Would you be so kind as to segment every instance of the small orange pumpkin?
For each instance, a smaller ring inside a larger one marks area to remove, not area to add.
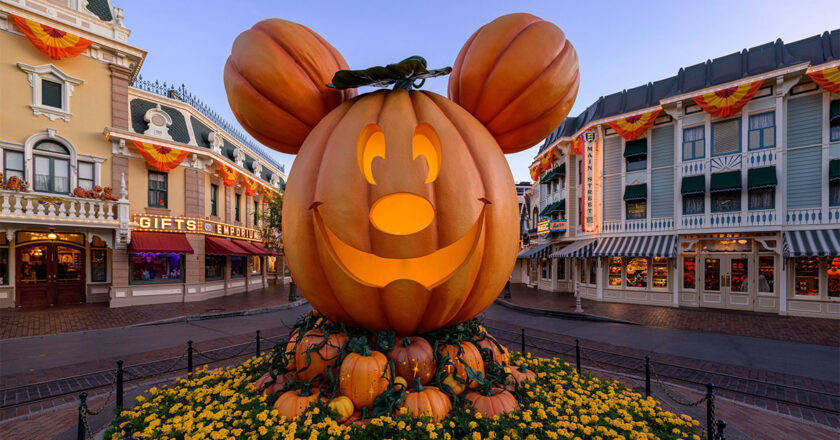
[[[421,337],[417,336],[407,337],[402,339],[401,343],[388,352],[387,357],[394,361],[395,374],[404,378],[407,383],[413,383],[415,378],[420,378],[423,385],[427,384],[435,375],[437,368],[432,348],[428,341]]]
[[[352,401],[348,397],[344,396],[338,396],[330,401],[328,405],[331,409],[335,411],[339,416],[338,422],[343,422],[349,419],[353,415],[354,411],[354,406]]]
[[[483,395],[477,392],[473,391],[468,392],[465,397],[472,402],[472,407],[479,413],[486,417],[491,417],[497,415],[501,415],[516,411],[519,407],[517,400],[510,392],[500,388],[495,388],[487,395]]]
[[[456,395],[461,395],[466,389],[466,384],[461,382],[457,380],[455,376],[449,373],[443,381],[443,384],[449,386]]]
[[[478,372],[484,373],[484,363],[478,350],[471,342],[463,341],[459,344],[462,350],[459,356],[459,351],[458,346],[449,344],[441,347],[441,356],[449,356],[450,360],[454,365],[448,365],[444,368],[444,372],[448,374],[454,374],[471,384],[471,381],[467,380],[466,366],[468,365],[474,370]]]
[[[448,416],[452,408],[450,400],[448,396],[435,387],[423,387],[420,378],[416,378],[413,389],[407,393],[404,401],[399,407],[406,408],[410,414],[416,417],[427,416],[431,416],[433,420],[439,421]]]
[[[394,378],[394,386],[400,386],[404,389],[407,389],[408,387],[406,379],[400,376],[398,376]]]
[[[526,368],[523,364],[516,368],[512,368],[511,373],[517,382],[522,383],[528,381],[533,381],[537,379],[536,373]]]
[[[324,332],[319,329],[312,329],[306,333],[300,341],[295,347],[295,368],[300,379],[304,381],[307,381],[321,374],[329,367],[333,365],[337,362],[340,350],[348,340],[343,333],[334,333],[330,334],[326,343],[324,343]],[[316,347],[322,344],[324,344],[316,351],[309,351],[311,347]]]
[[[278,415],[290,419],[298,416],[302,414],[313,404],[320,400],[320,393],[316,387],[311,389],[293,390],[288,391],[280,395],[275,403],[274,407],[278,411]]]
[[[484,338],[477,341],[478,346],[483,349],[487,349],[491,350],[494,362],[504,366],[508,364],[510,358],[510,354],[508,349],[500,344],[498,346],[492,338],[488,335]]]
[[[388,378],[390,371],[388,359],[383,353],[376,351],[370,351],[366,345],[363,353],[351,353],[347,355],[340,366],[339,381],[339,388],[341,395],[346,396],[352,401],[355,407],[360,408],[364,407],[372,408],[375,399],[386,390],[389,384]]]
[[[449,80],[449,98],[466,109],[487,127],[506,154],[521,151],[540,142],[557,128],[569,113],[575,101],[579,85],[578,57],[574,48],[557,26],[528,13],[515,13],[500,17],[477,30],[464,45],[456,59]]]

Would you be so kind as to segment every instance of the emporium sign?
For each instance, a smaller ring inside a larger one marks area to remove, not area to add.
[[[583,134],[584,141],[583,150],[583,175],[582,202],[584,209],[582,227],[584,231],[591,232],[595,230],[595,178],[594,174],[596,153],[597,137],[595,131],[588,131]]]
[[[142,214],[134,214],[133,219],[136,230],[145,231],[202,234],[220,236],[232,238],[252,240],[261,240],[261,233],[259,230],[197,218],[183,217],[176,217]]]

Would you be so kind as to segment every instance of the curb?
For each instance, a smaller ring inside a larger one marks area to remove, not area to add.
[[[497,298],[494,303],[506,308],[525,313],[568,319],[588,321],[613,323],[624,324],[637,326],[642,324],[633,322],[615,319],[596,315],[592,315],[584,313],[567,312],[556,310],[534,308],[518,305],[503,299]]]
[[[274,306],[259,308],[216,313],[183,316],[143,323],[136,324],[126,327],[138,327],[167,324],[181,322],[187,322],[242,316],[256,315],[295,308],[307,303],[306,299],[301,299],[288,303]]]

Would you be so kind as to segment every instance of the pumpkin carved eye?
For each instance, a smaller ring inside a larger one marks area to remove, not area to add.
[[[383,130],[376,124],[368,124],[361,131],[357,144],[357,157],[360,170],[365,177],[368,183],[376,186],[376,182],[373,176],[372,169],[372,162],[377,156],[385,160],[385,140]]]
[[[412,145],[412,158],[415,159],[420,156],[424,156],[428,167],[427,177],[424,183],[430,183],[435,181],[440,170],[441,162],[441,151],[439,138],[433,128],[429,124],[422,123],[416,127]]]

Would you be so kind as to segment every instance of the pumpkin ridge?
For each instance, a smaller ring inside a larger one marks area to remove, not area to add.
[[[290,59],[295,60],[294,67],[297,69],[303,74],[302,76],[306,77],[317,90],[320,90],[322,86],[317,83],[314,78],[311,77],[308,71],[301,66],[301,61],[297,59],[289,49],[286,43],[275,38],[270,33],[259,27],[261,23],[257,23],[252,29],[256,30],[265,35],[280,49],[288,55]],[[327,97],[321,92],[322,102],[325,106],[325,108],[330,108],[324,100]],[[298,24],[299,27],[307,30],[311,34],[315,32],[306,27]]]
[[[479,102],[471,103],[471,109],[469,109],[470,113],[475,114],[479,106],[482,96],[484,96],[484,90],[487,84],[487,80],[495,71],[502,56],[509,50],[513,43],[521,34],[525,30],[537,23],[544,21],[539,18],[532,15],[532,17],[536,20],[529,23],[515,32],[512,38],[507,41],[505,47],[497,53],[494,60],[493,59],[492,67],[483,78],[480,88],[477,89],[476,97]],[[486,27],[482,27],[479,32],[486,30]],[[468,52],[465,57],[465,61],[469,54]]]
[[[347,67],[349,70],[349,66],[346,61],[337,49],[324,39],[321,35],[307,27],[306,28],[317,40],[321,42],[331,55],[337,68],[336,71]],[[343,89],[342,94],[344,100],[348,100],[358,95],[356,89]],[[344,60],[344,65],[339,60],[339,59]]]
[[[541,122],[540,120],[544,115],[549,114],[555,111],[564,104],[569,104],[571,108],[574,104],[574,101],[569,102],[566,98],[570,95],[576,95],[579,87],[579,78],[573,82],[572,86],[569,87],[568,92],[560,101],[550,108],[545,111],[536,118],[531,121],[519,126],[505,132],[501,132],[495,135],[497,138],[517,132],[529,129],[533,124]]]
[[[460,101],[460,74],[467,54],[480,30],[476,30],[467,41],[458,55],[452,67],[452,71],[450,74],[450,81],[448,81],[448,96],[454,103]],[[451,80],[455,77],[455,81]]]
[[[309,128],[310,133],[314,126],[314,125],[301,119],[296,115],[283,106],[279,105],[275,102],[270,100],[266,97],[252,84],[250,80],[240,73],[239,68],[234,61],[229,59],[230,63],[233,68],[230,73],[235,75],[242,80],[240,84],[249,88],[254,93],[254,97],[267,103],[281,111],[296,121]],[[236,115],[237,111],[233,113]]]
[[[487,119],[486,125],[489,129],[504,112],[508,109],[510,105],[518,100],[535,86],[539,86],[539,80],[544,76],[548,74],[552,68],[556,65],[564,62],[563,55],[571,48],[571,44],[566,40],[564,46],[551,62],[546,65],[544,69],[527,81],[514,95],[514,99],[508,102],[493,115]],[[562,101],[571,85],[569,83],[569,87],[562,91],[559,100]],[[547,112],[545,111],[533,119],[538,119]],[[556,102],[552,107],[553,109],[556,105]],[[518,124],[521,126],[526,124]]]

